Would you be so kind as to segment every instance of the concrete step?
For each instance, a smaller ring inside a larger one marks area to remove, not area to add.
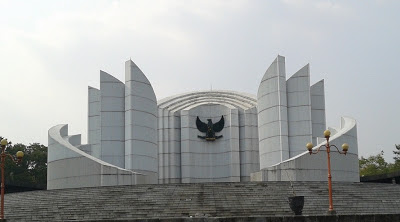
[[[98,220],[135,219],[142,218],[153,219],[162,218],[214,217],[243,217],[289,215],[293,215],[289,207],[287,200],[292,194],[289,182],[264,182],[258,183],[249,182],[245,183],[219,183],[146,185],[85,188],[28,192],[8,194],[5,197],[5,214],[8,221],[18,220],[25,221]],[[333,198],[334,208],[339,215],[367,214],[400,214],[400,185],[367,183],[355,183],[333,182]],[[326,182],[294,182],[294,188],[297,195],[305,196],[305,205],[303,211],[303,215],[324,215],[328,208],[328,188]]]

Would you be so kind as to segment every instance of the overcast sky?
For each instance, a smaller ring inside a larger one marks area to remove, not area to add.
[[[400,1],[312,1],[292,0],[270,1],[199,1],[37,1],[0,1],[0,135],[16,143],[28,143],[39,142],[47,145],[47,132],[50,127],[63,123],[69,124],[70,134],[81,134],[85,143],[87,135],[87,86],[99,87],[99,70],[104,70],[124,82],[124,62],[130,58],[140,67],[152,84],[158,99],[188,91],[215,89],[239,91],[256,94],[262,75],[278,54],[286,57],[287,78],[309,62],[311,69],[311,84],[325,78],[327,126],[339,127],[341,116],[350,116],[358,121],[359,154],[365,156],[376,154],[384,149],[386,161],[392,161],[394,144],[400,144],[400,136],[395,132],[400,131],[400,99],[399,95],[400,65],[399,59],[400,49]]]

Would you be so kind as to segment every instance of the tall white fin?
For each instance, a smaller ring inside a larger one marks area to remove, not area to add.
[[[97,89],[89,86],[88,89],[88,142],[91,146],[91,154],[95,157],[99,159],[100,159],[101,147],[101,129],[100,125],[101,121],[100,114],[100,90]]]
[[[289,140],[290,158],[304,152],[304,148],[306,143],[312,142],[311,102],[310,95],[310,72],[309,65],[307,64],[287,80],[287,92],[288,114],[288,132]]]
[[[319,137],[323,137],[323,132],[327,129],[326,124],[325,102],[324,81],[325,80],[322,80],[318,82],[311,86],[310,90],[311,96],[311,106],[312,128],[312,136],[313,144],[318,144],[318,142],[317,138]]]
[[[157,116],[158,112],[156,96],[150,83],[144,74],[132,60],[128,60],[125,64],[125,147],[125,169],[132,170],[148,175],[150,183],[158,183],[158,157],[157,134]]]
[[[124,149],[125,138],[124,140],[125,132],[125,120],[124,89],[125,87],[123,83],[106,72],[100,71],[100,89],[101,99],[100,103],[101,111],[101,158],[104,161],[119,167],[125,167],[124,159],[125,147]]]
[[[257,95],[258,113],[259,154],[260,160],[260,169],[266,168],[289,158],[288,131],[287,108],[286,76],[285,71],[285,57],[277,55],[278,56],[266,71],[260,84]]]

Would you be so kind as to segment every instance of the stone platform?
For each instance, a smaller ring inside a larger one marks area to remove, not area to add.
[[[307,217],[293,217],[286,199],[293,194],[289,182],[248,182],[246,183],[215,183],[118,186],[23,192],[5,195],[5,216],[8,221],[111,221],[119,220],[130,221],[139,219],[156,221],[184,221],[188,220],[199,221],[352,221],[350,220],[338,220],[342,218],[362,218],[347,215],[362,215],[370,221],[374,221],[378,217],[399,218],[400,210],[400,185],[392,184],[333,182],[333,196],[334,206],[338,216],[334,217],[325,217],[328,206],[328,191],[326,182],[294,182],[294,187],[296,194],[305,196],[305,205],[302,213]]]

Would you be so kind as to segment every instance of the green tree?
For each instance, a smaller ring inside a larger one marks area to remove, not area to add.
[[[360,175],[363,176],[367,176],[381,174],[388,173],[390,170],[390,164],[388,164],[385,160],[383,156],[384,152],[382,150],[380,153],[374,156],[371,156],[367,158],[362,157],[359,159]]]
[[[397,162],[399,162],[400,160],[400,144],[395,144],[395,149],[397,149],[393,151],[393,152],[395,156],[393,159]]]
[[[24,152],[24,156],[21,162],[17,164],[13,162],[10,158],[6,157],[5,166],[5,179],[6,183],[10,183],[17,186],[35,187],[42,188],[46,188],[47,178],[47,147],[43,145],[38,143],[34,143],[27,146],[23,144],[18,143],[13,145],[10,141],[6,148],[6,152],[11,155],[15,157],[16,152],[20,151]]]
[[[395,150],[393,152],[395,156],[393,158],[395,161],[393,165],[393,171],[399,171],[400,169],[400,144],[395,144]]]

